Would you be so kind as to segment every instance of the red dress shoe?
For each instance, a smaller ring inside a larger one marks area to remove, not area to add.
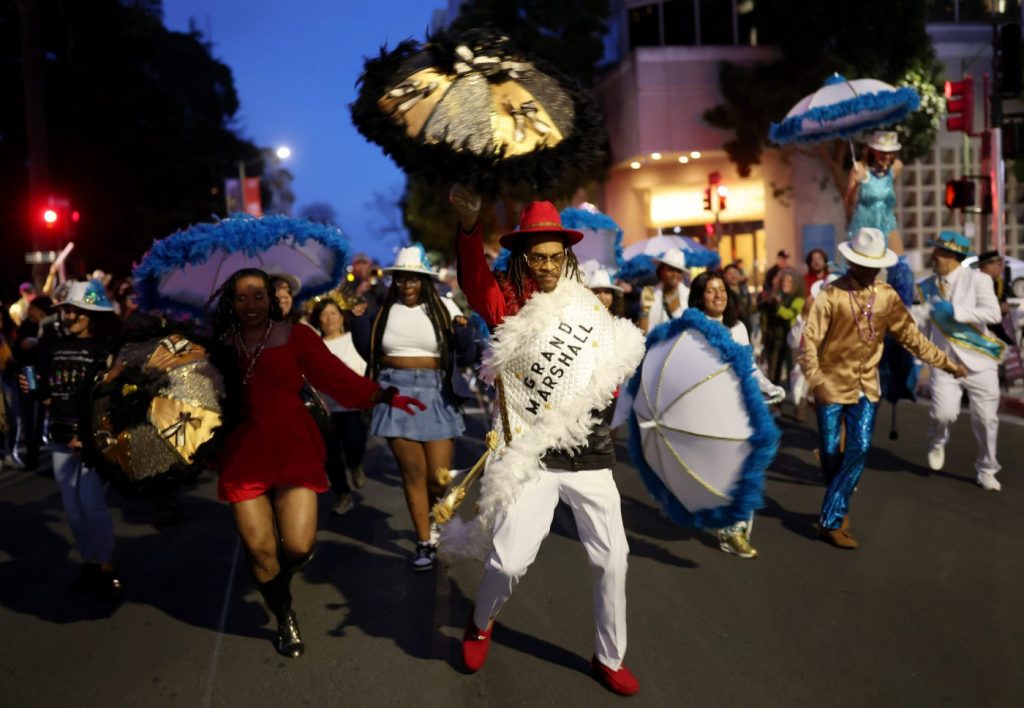
[[[607,689],[619,695],[628,696],[636,694],[639,690],[639,684],[635,676],[624,664],[615,672],[603,664],[594,656],[591,663],[593,676]]]
[[[490,645],[493,627],[489,630],[481,630],[476,627],[471,613],[464,634],[462,644],[462,650],[465,667],[472,672],[476,672],[482,667],[486,660]]]

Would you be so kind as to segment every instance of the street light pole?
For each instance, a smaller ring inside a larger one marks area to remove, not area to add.
[[[237,165],[239,185],[239,197],[238,212],[246,213],[245,195],[246,169],[248,164],[253,164],[262,163],[266,158],[261,156],[247,162],[243,160],[237,160]],[[286,146],[280,146],[274,151],[277,158],[281,160],[287,159],[291,154],[291,150]],[[230,216],[230,200],[227,191],[225,190],[226,208]]]

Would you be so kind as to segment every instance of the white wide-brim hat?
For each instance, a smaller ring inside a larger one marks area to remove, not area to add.
[[[685,257],[681,250],[677,249],[670,249],[661,256],[652,258],[653,262],[658,265],[663,264],[681,270],[686,270]]]
[[[868,146],[872,149],[882,152],[898,152],[902,147],[898,139],[898,134],[894,131],[875,131],[872,136]]]
[[[620,292],[624,292],[620,286],[614,284],[608,271],[600,269],[595,271],[589,280],[588,285],[589,289],[605,289]]]
[[[417,273],[428,276],[439,281],[439,275],[431,269],[423,260],[423,251],[418,246],[411,246],[399,250],[395,262],[392,266],[384,268],[383,271],[387,273],[398,272],[410,272]]]
[[[839,244],[838,248],[840,252],[848,262],[871,268],[886,268],[896,264],[898,260],[897,254],[886,246],[886,236],[880,230],[869,227],[863,227],[848,241]]]
[[[276,281],[281,280],[287,283],[293,298],[297,298],[302,288],[301,280],[298,277],[288,273],[268,273],[268,276],[273,286]]]

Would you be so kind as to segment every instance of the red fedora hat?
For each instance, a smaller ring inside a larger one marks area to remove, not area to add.
[[[579,243],[583,238],[583,234],[578,231],[563,228],[559,212],[551,202],[543,201],[536,201],[526,205],[521,212],[518,230],[503,235],[499,238],[499,242],[502,247],[510,249],[522,238],[533,234],[557,234],[566,236],[570,246]]]

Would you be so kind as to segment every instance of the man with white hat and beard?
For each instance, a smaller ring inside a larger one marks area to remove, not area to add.
[[[922,303],[914,308],[915,319],[929,339],[952,359],[966,367],[968,375],[960,381],[934,366],[930,374],[931,395],[928,464],[933,471],[943,469],[950,427],[958,417],[963,391],[967,390],[972,426],[979,449],[975,465],[977,485],[988,491],[999,491],[1001,486],[995,475],[1002,469],[996,459],[999,395],[998,367],[1007,345],[991,334],[986,326],[1001,322],[1002,313],[990,278],[982,272],[961,267],[962,261],[970,255],[970,243],[964,235],[944,230],[933,244],[932,262],[934,274],[918,284]]]
[[[657,267],[658,285],[645,287],[641,295],[641,314],[638,324],[643,331],[649,332],[659,325],[681,316],[687,307],[689,296],[689,289],[684,282],[685,260],[684,254],[678,249],[670,249],[659,258],[652,258]]]
[[[879,229],[864,227],[838,248],[849,264],[849,272],[822,290],[812,305],[804,331],[799,362],[815,400],[819,431],[821,468],[828,485],[821,510],[819,536],[838,548],[853,549],[859,545],[849,531],[848,512],[851,496],[864,468],[873,430],[880,394],[878,367],[882,355],[884,335],[889,332],[904,347],[929,364],[961,379],[967,373],[963,365],[954,361],[921,333],[893,287],[876,281],[879,270],[896,264],[898,257],[886,244],[886,237]],[[841,421],[846,423],[846,449],[840,450]]]

